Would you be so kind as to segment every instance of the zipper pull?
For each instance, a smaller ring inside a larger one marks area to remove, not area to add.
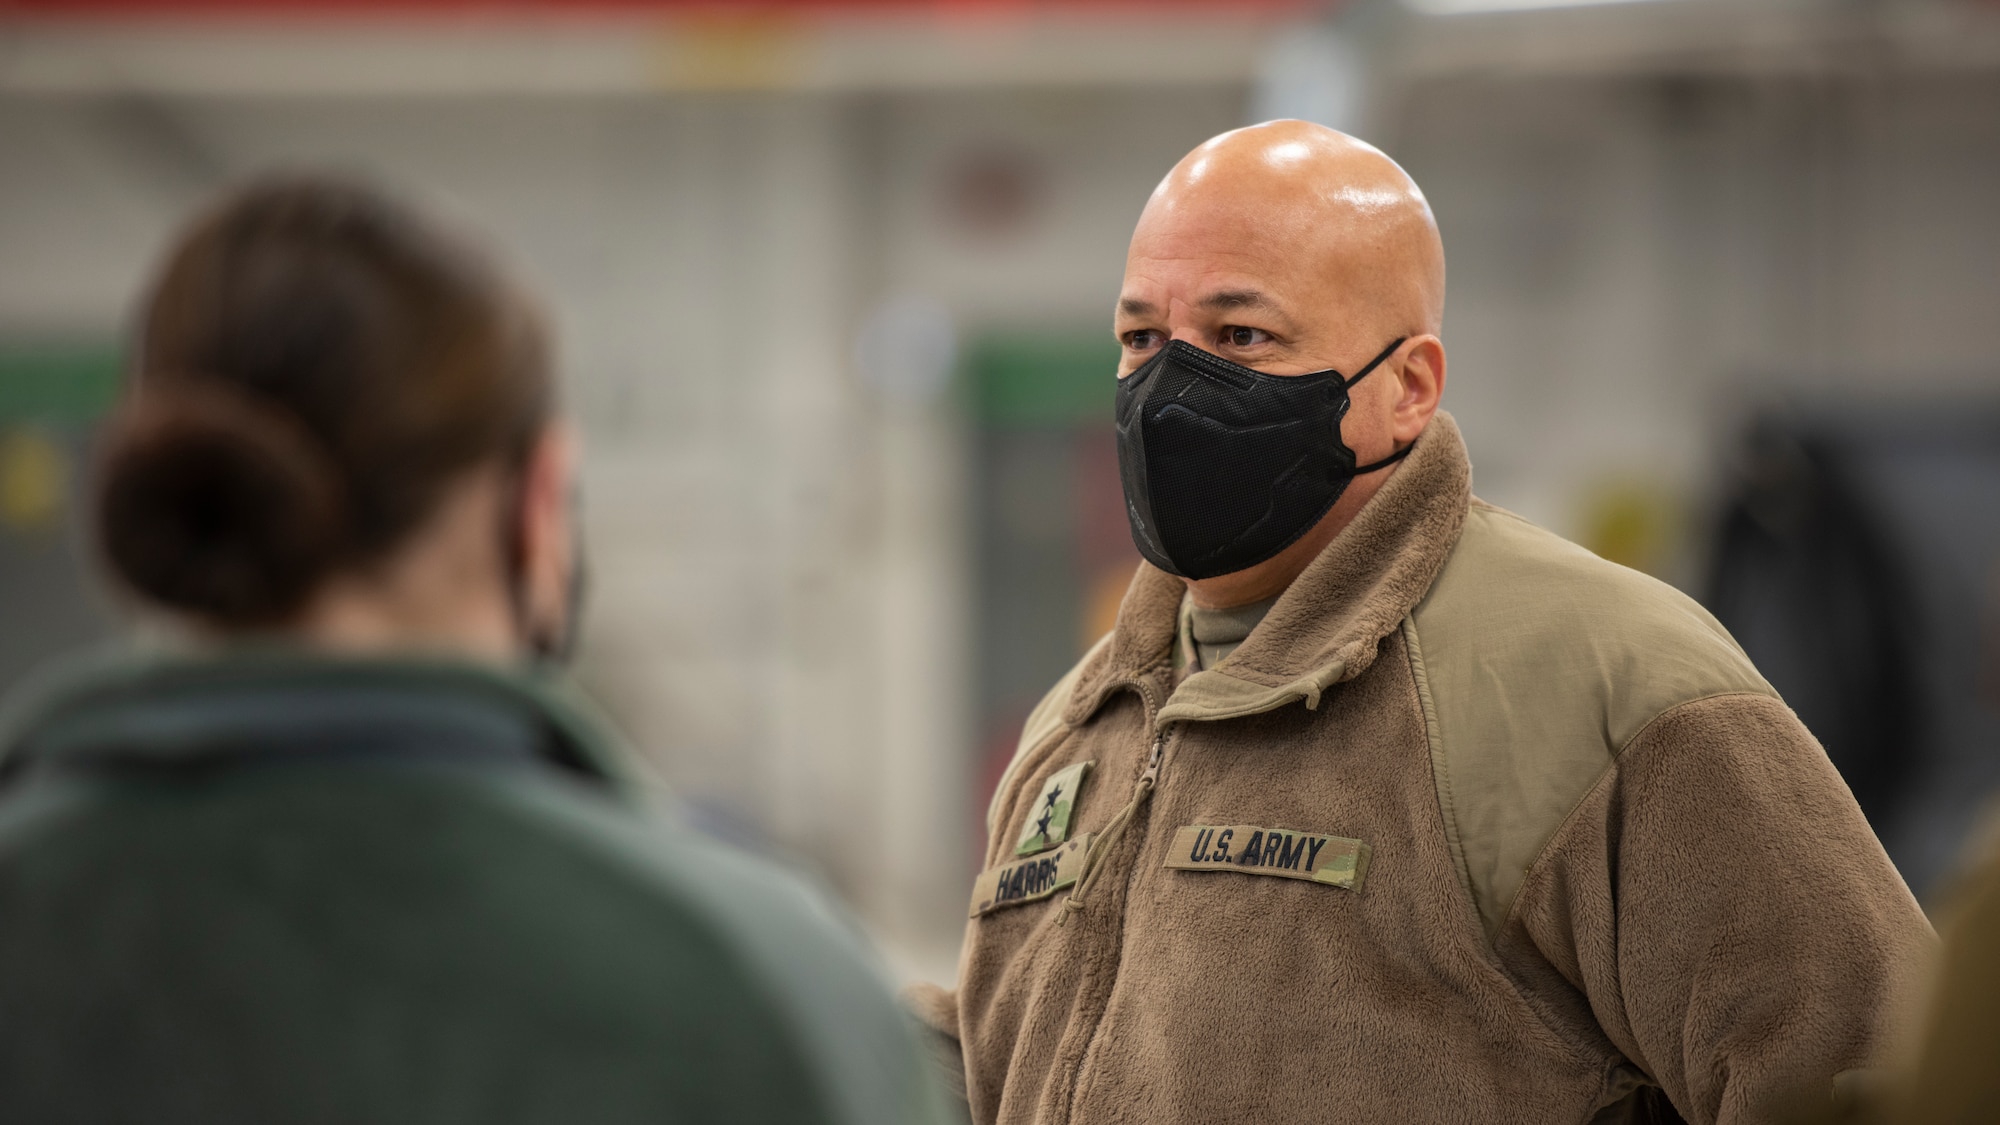
[[[1155,738],[1146,766],[1139,779],[1131,800],[1116,813],[1106,827],[1094,836],[1086,851],[1078,881],[1056,915],[1055,925],[1064,925],[1071,914],[1079,912],[1085,907],[1085,893],[1093,887],[1101,870],[1103,858],[1114,842],[1118,840],[1156,784],[1164,752],[1164,734]]]
[[[1156,785],[1164,752],[1164,735],[1156,735],[1147,764],[1139,779],[1139,786],[1143,789],[1150,789]]]

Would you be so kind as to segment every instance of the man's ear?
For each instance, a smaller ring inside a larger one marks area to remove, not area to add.
[[[1441,340],[1433,334],[1416,337],[1406,350],[1399,369],[1400,390],[1393,417],[1392,430],[1395,443],[1400,447],[1415,440],[1438,410],[1446,378],[1446,354]]]
[[[575,626],[566,620],[569,583],[580,561],[575,557],[577,538],[575,499],[581,447],[573,428],[559,420],[544,427],[532,445],[522,471],[519,522],[525,624],[532,631],[552,631],[555,636]]]

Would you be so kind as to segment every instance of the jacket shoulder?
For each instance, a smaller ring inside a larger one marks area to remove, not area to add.
[[[1108,646],[1113,634],[1108,633],[1096,642],[1042,698],[1026,719],[1014,754],[1000,777],[990,798],[986,818],[988,837],[992,835],[1003,796],[1007,793],[1026,754],[1063,726],[1062,714],[1085,670]]]
[[[515,786],[508,803],[629,878],[724,952],[740,978],[737,1006],[769,1006],[802,1059],[804,1073],[796,1080],[812,1092],[815,1117],[837,1125],[884,1123],[927,1125],[937,1120],[941,1101],[912,1028],[887,987],[878,962],[859,929],[821,886],[773,863],[660,818],[637,815],[623,808],[600,808],[549,786]],[[777,1085],[776,1079],[752,1074],[749,1081]],[[750,1096],[732,1088],[730,1097]]]
[[[1662,713],[1685,702],[1728,694],[1776,695],[1720,623],[1687,596],[1660,581],[1607,561],[1498,507],[1475,500],[1458,542],[1431,589],[1404,625],[1430,740],[1434,776],[1452,850],[1489,932],[1497,932],[1527,869],[1558,827],[1641,729]]]
[[[453,1062],[469,1079],[544,1098],[568,1097],[573,1120],[592,1120],[616,1105],[661,1120],[691,1108],[705,1117],[847,1124],[931,1121],[920,1056],[861,942],[814,888],[753,858],[607,799],[599,791],[519,769],[369,764],[263,766],[253,782],[213,775],[170,792],[70,775],[31,779],[0,801],[0,910],[12,959],[0,979],[9,1012],[46,1029],[103,980],[109,955],[136,985],[120,994],[138,1010],[173,1014],[181,1053],[223,1061],[308,1027],[314,1080],[299,1086],[281,1070],[269,1076],[280,1099],[331,1083],[377,1090],[391,1107],[417,1088],[382,1078],[376,1045],[350,1032],[388,1001],[406,1034],[445,1041],[481,1029]],[[58,928],[18,924],[35,916],[95,918],[135,897],[162,905],[138,921],[124,920],[117,946],[82,949]],[[60,1106],[92,1120],[134,1119],[117,1084],[67,1088]],[[219,1071],[196,1069],[198,1118],[250,1121]],[[146,1070],[164,1057],[144,1042],[97,1064]],[[323,921],[329,902],[366,943]],[[283,880],[268,877],[272,846],[284,856]]]

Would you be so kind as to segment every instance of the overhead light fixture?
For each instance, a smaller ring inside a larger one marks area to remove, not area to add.
[[[1446,16],[1505,13],[1657,2],[1662,0],[1403,0],[1407,6],[1424,15]]]

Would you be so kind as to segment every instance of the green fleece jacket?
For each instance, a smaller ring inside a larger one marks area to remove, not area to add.
[[[727,1121],[861,1125],[933,1122],[937,1104],[914,1040],[853,933],[804,885],[646,812],[612,777],[615,754],[574,706],[539,684],[469,667],[240,653],[216,660],[112,665],[19,701],[0,762],[0,1121],[50,1123],[639,1123]]]
[[[993,804],[985,872],[975,883],[957,991],[918,990],[910,1000],[945,1045],[957,1044],[972,1117],[1003,1123],[1424,1122],[1757,1121],[1764,1107],[1868,1062],[1935,942],[1928,924],[1820,748],[1712,617],[1669,587],[1609,563],[1470,496],[1470,465],[1454,422],[1440,414],[1401,467],[1228,658],[1175,684],[1170,665],[1183,584],[1150,566],[1136,574],[1113,631],[1058,685],[1032,720]]]

